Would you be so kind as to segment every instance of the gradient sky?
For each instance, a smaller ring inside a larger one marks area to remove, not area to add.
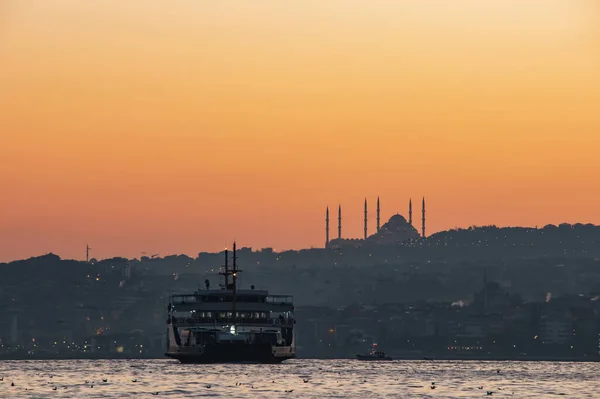
[[[365,0],[240,1],[1,0],[0,11],[0,262],[52,252],[65,257],[83,259],[87,242],[94,257],[160,255],[219,250],[237,239],[239,245],[283,249],[324,245],[324,209],[343,204],[345,237],[361,237],[363,198],[370,200],[371,232],[375,231],[375,197],[381,195],[383,219],[399,212],[406,215],[408,198],[428,197],[428,232],[483,224],[539,226],[564,222],[600,223],[600,6],[594,0]]]

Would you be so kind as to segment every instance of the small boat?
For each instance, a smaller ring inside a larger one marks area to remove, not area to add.
[[[389,361],[394,360],[390,357],[385,355],[385,353],[377,350],[377,345],[375,342],[372,347],[371,352],[367,354],[357,354],[356,357],[358,360],[367,361]]]

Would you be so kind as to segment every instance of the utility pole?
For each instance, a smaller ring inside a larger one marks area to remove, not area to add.
[[[329,210],[327,206],[326,211],[326,239],[325,248],[327,248],[329,243]]]

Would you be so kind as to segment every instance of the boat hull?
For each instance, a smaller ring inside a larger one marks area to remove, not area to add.
[[[385,356],[383,357],[378,357],[366,355],[356,355],[357,360],[366,361],[390,361],[394,360],[390,357]]]
[[[184,350],[169,352],[165,354],[168,357],[178,360],[182,363],[193,364],[226,363],[244,363],[267,364],[280,363],[284,361],[295,357],[295,354],[274,354],[271,345],[226,344],[219,344],[215,345],[206,346],[202,349]]]

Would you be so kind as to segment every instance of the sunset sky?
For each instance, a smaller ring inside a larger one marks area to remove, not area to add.
[[[91,245],[93,257],[187,254],[220,250],[236,239],[239,246],[272,247],[278,250],[323,246],[325,207],[335,210],[340,202],[344,212],[344,237],[361,237],[364,197],[370,204],[370,234],[375,230],[375,200],[381,196],[383,220],[398,212],[406,215],[411,196],[418,214],[422,195],[427,198],[428,232],[482,224],[540,226],[565,222],[600,223],[600,2],[592,0],[304,0],[298,1],[160,0],[0,0],[0,262],[52,252],[66,258],[85,258],[85,244]]]

